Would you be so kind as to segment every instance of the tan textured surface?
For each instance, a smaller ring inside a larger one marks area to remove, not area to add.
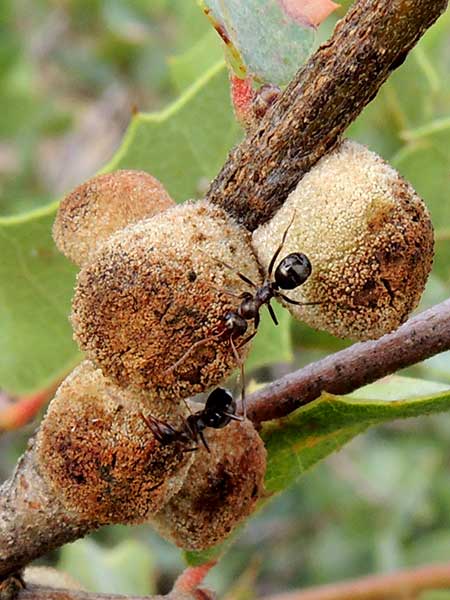
[[[170,374],[165,373],[196,342],[224,332],[224,315],[231,309],[236,309],[240,301],[223,292],[225,288],[239,294],[246,287],[231,270],[218,263],[216,259],[222,259],[254,280],[260,281],[257,265],[251,249],[249,233],[229,221],[222,210],[202,202],[179,205],[162,214],[128,227],[111,238],[80,272],[73,302],[72,320],[76,339],[89,358],[120,385],[139,389],[156,390],[159,396],[175,400],[203,391],[221,381],[237,365],[226,335],[195,348],[191,355]]]
[[[120,170],[107,174],[99,175],[79,186],[63,199],[59,207],[53,228],[53,235],[58,249],[77,265],[82,266],[97,248],[116,231],[130,224],[163,211],[175,204],[159,181],[146,172],[131,170]]]
[[[319,161],[303,179],[272,220],[254,232],[253,245],[262,264],[266,268],[295,211],[294,221],[290,229],[281,257],[296,251],[304,252],[310,259],[313,269],[312,277],[301,287],[287,294],[296,301],[325,301],[326,304],[310,307],[286,306],[294,316],[316,328],[325,330],[339,336],[360,339],[376,338],[397,327],[404,322],[419,300],[431,268],[433,252],[433,231],[428,212],[422,201],[407,182],[391,167],[375,154],[355,142],[345,141],[340,148]]]
[[[37,449],[43,477],[69,509],[98,524],[138,522],[143,521],[149,514],[161,508],[183,484],[192,455],[181,452],[178,444],[161,447],[139,416],[139,411],[149,412],[144,399],[126,392],[105,380],[100,370],[94,368],[90,361],[84,361],[64,381],[51,402],[38,434]],[[186,413],[186,407],[182,404],[165,409],[172,422]],[[165,412],[152,408],[153,415],[165,418]]]
[[[184,549],[201,550],[215,545],[224,540],[239,523],[252,513],[258,500],[263,494],[263,484],[266,467],[266,452],[263,442],[250,422],[233,422],[221,430],[207,429],[205,433],[211,451],[210,455],[202,445],[195,453],[194,461],[182,488],[156,516],[151,518],[151,523],[166,537]]]

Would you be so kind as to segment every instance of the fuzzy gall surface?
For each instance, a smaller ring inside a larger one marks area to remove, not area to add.
[[[101,244],[115,232],[130,224],[163,211],[175,204],[159,181],[146,172],[133,170],[120,170],[111,173],[99,175],[79,186],[63,199],[59,207],[53,228],[53,237],[58,248],[66,257],[79,266],[83,265]]]
[[[161,447],[141,418],[140,411],[148,412],[142,399],[119,388],[105,379],[100,370],[95,368],[90,361],[84,361],[62,383],[50,405],[40,428],[37,439],[37,451],[42,476],[68,510],[99,524],[142,522],[152,513],[160,509],[183,484],[190,463],[193,459],[191,454],[182,452],[178,443]],[[179,407],[172,407],[170,417],[173,424],[186,416],[186,407],[181,402]],[[167,414],[159,412],[155,406],[152,410],[154,416],[167,419]]]
[[[253,246],[262,265],[266,269],[285,231],[293,218],[280,258],[292,252],[304,252],[312,263],[312,274],[305,284],[286,295],[298,302],[323,302],[315,306],[303,306],[285,305],[295,317],[318,329],[324,330],[341,337],[363,340],[377,338],[396,328],[406,320],[419,301],[432,265],[434,242],[432,226],[427,208],[408,182],[378,156],[361,145],[351,141],[344,141],[339,148],[319,161],[304,177],[271,221],[256,230],[253,235]]]
[[[121,386],[148,392],[168,401],[176,401],[207,389],[223,380],[238,365],[231,346],[224,319],[227,312],[236,309],[240,301],[228,292],[238,295],[249,287],[238,278],[234,269],[241,271],[258,284],[261,280],[257,264],[251,248],[249,234],[230,220],[222,210],[204,202],[181,204],[161,214],[128,227],[109,239],[79,274],[73,303],[72,320],[76,339],[80,347],[103,372]],[[190,353],[177,367],[173,368],[189,349]],[[244,356],[249,348],[247,343],[239,352]],[[217,260],[228,262],[232,269],[226,267]]]
[[[264,495],[264,479],[266,468],[266,452],[263,442],[250,421],[240,422],[233,421],[223,429],[206,431],[205,435],[211,451],[209,454],[202,445],[195,453],[194,459],[187,477],[181,489],[150,522],[162,535],[186,550],[204,550],[225,540],[235,528],[256,509],[257,501]]]

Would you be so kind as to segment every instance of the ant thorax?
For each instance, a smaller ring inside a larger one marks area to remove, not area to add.
[[[255,293],[255,300],[258,305],[258,309],[269,302],[274,296],[274,292],[276,288],[272,282],[266,281],[263,286],[257,289]]]
[[[247,320],[254,319],[260,308],[262,304],[258,299],[258,292],[254,295],[248,294],[241,302],[238,308],[238,313],[243,319]]]

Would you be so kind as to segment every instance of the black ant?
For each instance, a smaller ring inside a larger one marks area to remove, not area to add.
[[[236,416],[236,404],[231,393],[227,390],[223,388],[216,388],[207,398],[204,408],[190,415],[184,420],[182,428],[176,429],[169,424],[154,417],[150,416],[145,416],[142,412],[140,415],[155,437],[161,445],[166,445],[177,442],[185,444],[193,443],[197,444],[200,439],[207,451],[210,452],[210,450],[203,432],[207,427],[218,429],[225,427],[232,420],[243,421],[242,417]],[[184,451],[195,451],[199,446],[195,446]]]
[[[284,245],[289,230],[295,217],[295,212],[282,237],[281,242],[271,259],[266,277],[261,287],[242,273],[236,272],[237,276],[245,283],[253,289],[253,293],[245,292],[237,295],[229,291],[224,292],[241,300],[237,310],[227,312],[224,316],[224,329],[219,333],[194,343],[165,373],[169,373],[173,371],[198,347],[220,337],[225,337],[229,339],[232,350],[238,363],[241,367],[241,377],[243,382],[244,377],[242,361],[237,350],[248,343],[256,334],[260,321],[260,310],[265,304],[274,323],[278,326],[278,320],[270,303],[273,298],[280,298],[291,304],[298,305],[312,305],[318,302],[297,302],[285,295],[281,290],[292,290],[303,284],[310,277],[312,270],[311,263],[305,254],[297,252],[289,254],[281,260],[274,271],[275,263]],[[250,320],[254,321],[254,331],[246,337],[236,347],[234,340],[245,335]],[[233,267],[221,260],[214,258],[215,261],[233,271]],[[244,418],[246,413],[245,404],[243,400]]]

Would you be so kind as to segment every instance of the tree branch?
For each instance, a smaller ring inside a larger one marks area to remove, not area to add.
[[[450,298],[410,319],[397,330],[377,340],[359,343],[323,359],[267,385],[247,398],[247,414],[249,419],[256,423],[286,416],[299,407],[308,403],[319,397],[322,391],[337,394],[351,393],[362,386],[414,364],[450,348]]]
[[[391,72],[402,64],[408,53],[422,35],[436,20],[447,6],[447,0],[358,0],[338,24],[331,39],[322,46],[299,72],[278,101],[268,112],[258,129],[249,134],[231,153],[220,173],[212,183],[207,195],[209,200],[220,206],[251,231],[271,218],[303,176],[320,158],[335,146],[346,129],[374,97]]]
[[[83,521],[78,515],[68,512],[49,489],[40,475],[33,447],[33,441],[31,441],[27,450],[19,462],[12,477],[0,486],[0,579],[16,572],[36,558],[63,544],[77,540],[99,526],[95,523]]]
[[[216,597],[210,592],[202,589],[198,589],[190,591],[179,590],[175,590],[166,595],[138,596],[109,594],[91,593],[79,590],[60,589],[36,586],[35,585],[26,587],[20,591],[15,600],[212,600]]]
[[[387,598],[416,598],[421,591],[450,588],[450,564],[437,564],[393,573],[370,576],[355,580],[300,590],[268,597],[262,600],[383,600]]]
[[[176,596],[171,594],[167,596],[156,595],[154,596],[139,596],[112,594],[86,592],[81,590],[62,589],[32,585],[24,588],[19,593],[16,600],[159,600],[166,599],[176,600]]]
[[[216,563],[216,561],[211,561],[197,567],[188,567],[178,578],[175,582],[172,591],[168,594],[164,596],[159,595],[142,597],[138,596],[127,596],[114,594],[96,593],[92,593],[77,589],[61,589],[41,585],[31,584],[25,584],[25,587],[19,588],[15,600],[159,600],[164,598],[166,600],[214,600],[215,594],[207,589],[199,587],[210,570]],[[55,570],[55,575],[58,576],[62,574]],[[33,579],[38,579],[40,574],[36,574]],[[27,578],[27,570],[25,573],[25,583]],[[0,585],[0,598],[2,598],[1,589]],[[15,580],[12,585],[16,584]]]

